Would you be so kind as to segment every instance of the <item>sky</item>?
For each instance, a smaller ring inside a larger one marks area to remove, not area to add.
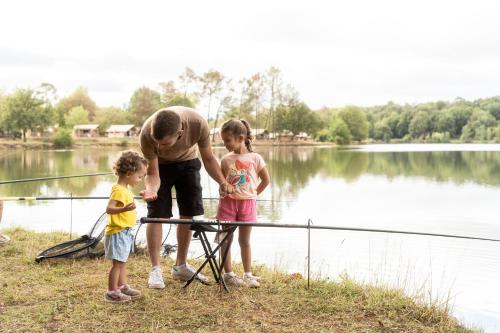
[[[451,101],[458,96],[469,100],[500,95],[500,20],[496,17],[500,11],[500,1],[421,0],[335,1],[276,1],[270,0],[166,1],[20,0],[5,0],[0,8],[0,91],[8,93],[17,88],[34,88],[44,81],[57,87],[59,97],[67,96],[79,86],[88,87],[89,95],[101,106],[123,106],[128,102],[134,90],[144,85],[159,90],[158,83],[177,79],[188,65],[199,74],[214,69],[236,80],[276,67],[281,70],[285,82],[291,84],[299,93],[300,98],[313,108],[351,104],[367,106],[384,104],[390,101],[398,103],[416,103],[439,100]]]

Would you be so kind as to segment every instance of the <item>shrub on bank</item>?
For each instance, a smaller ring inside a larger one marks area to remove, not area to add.
[[[73,139],[71,133],[71,131],[67,129],[59,129],[56,134],[52,142],[55,148],[68,148],[72,147],[73,143]]]

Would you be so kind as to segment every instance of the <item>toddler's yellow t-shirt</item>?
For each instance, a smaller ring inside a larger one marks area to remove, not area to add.
[[[116,214],[108,214],[108,222],[106,226],[105,235],[111,235],[119,232],[126,228],[135,226],[136,221],[136,210],[132,210]],[[125,206],[126,206],[134,201],[134,196],[132,192],[127,188],[119,184],[115,184],[112,188],[110,199],[120,202]]]

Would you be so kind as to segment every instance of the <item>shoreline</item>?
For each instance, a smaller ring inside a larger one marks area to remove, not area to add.
[[[75,139],[72,147],[64,148],[55,148],[50,138],[40,138],[30,139],[24,142],[20,139],[15,140],[0,138],[0,150],[11,150],[15,149],[34,150],[40,149],[45,150],[49,150],[82,148],[115,147],[121,147],[125,148],[130,147],[139,147],[138,137],[128,138],[108,138],[101,137],[97,138],[81,138]],[[498,144],[498,142],[463,142],[455,140],[448,142],[439,143],[418,141],[406,142],[399,140],[389,141],[391,142],[375,141],[356,142],[346,145],[338,145],[332,142],[308,141],[285,141],[279,142],[268,140],[256,140],[251,143],[256,147],[326,147],[342,149],[349,149],[361,146],[380,145],[423,145],[446,145],[455,144],[465,145],[486,144]],[[223,142],[216,142],[211,144],[213,148],[224,148]]]
[[[80,138],[75,140],[72,147],[67,149],[75,148],[96,147],[139,147],[138,137],[132,138],[92,138],[84,139]],[[21,140],[12,140],[0,139],[0,149],[55,149],[53,143],[48,139],[31,139],[25,142]],[[308,141],[277,142],[266,140],[257,140],[251,143],[254,146],[279,147],[338,147],[335,143]],[[211,144],[213,148],[224,147],[222,142],[216,142]]]

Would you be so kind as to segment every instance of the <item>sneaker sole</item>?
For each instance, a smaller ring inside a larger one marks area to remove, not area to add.
[[[149,284],[148,282],[148,287],[151,289],[163,289],[165,288],[165,284]],[[141,296],[139,295],[135,297]]]
[[[107,303],[116,304],[125,303],[130,301],[132,300],[122,300],[120,301],[112,300],[105,298],[105,300]]]
[[[206,285],[210,285],[210,284],[209,280],[205,280],[198,278],[200,277],[195,277],[194,280]],[[180,277],[174,276],[172,276],[172,279],[181,282],[185,282],[189,281],[189,279],[185,279]]]

